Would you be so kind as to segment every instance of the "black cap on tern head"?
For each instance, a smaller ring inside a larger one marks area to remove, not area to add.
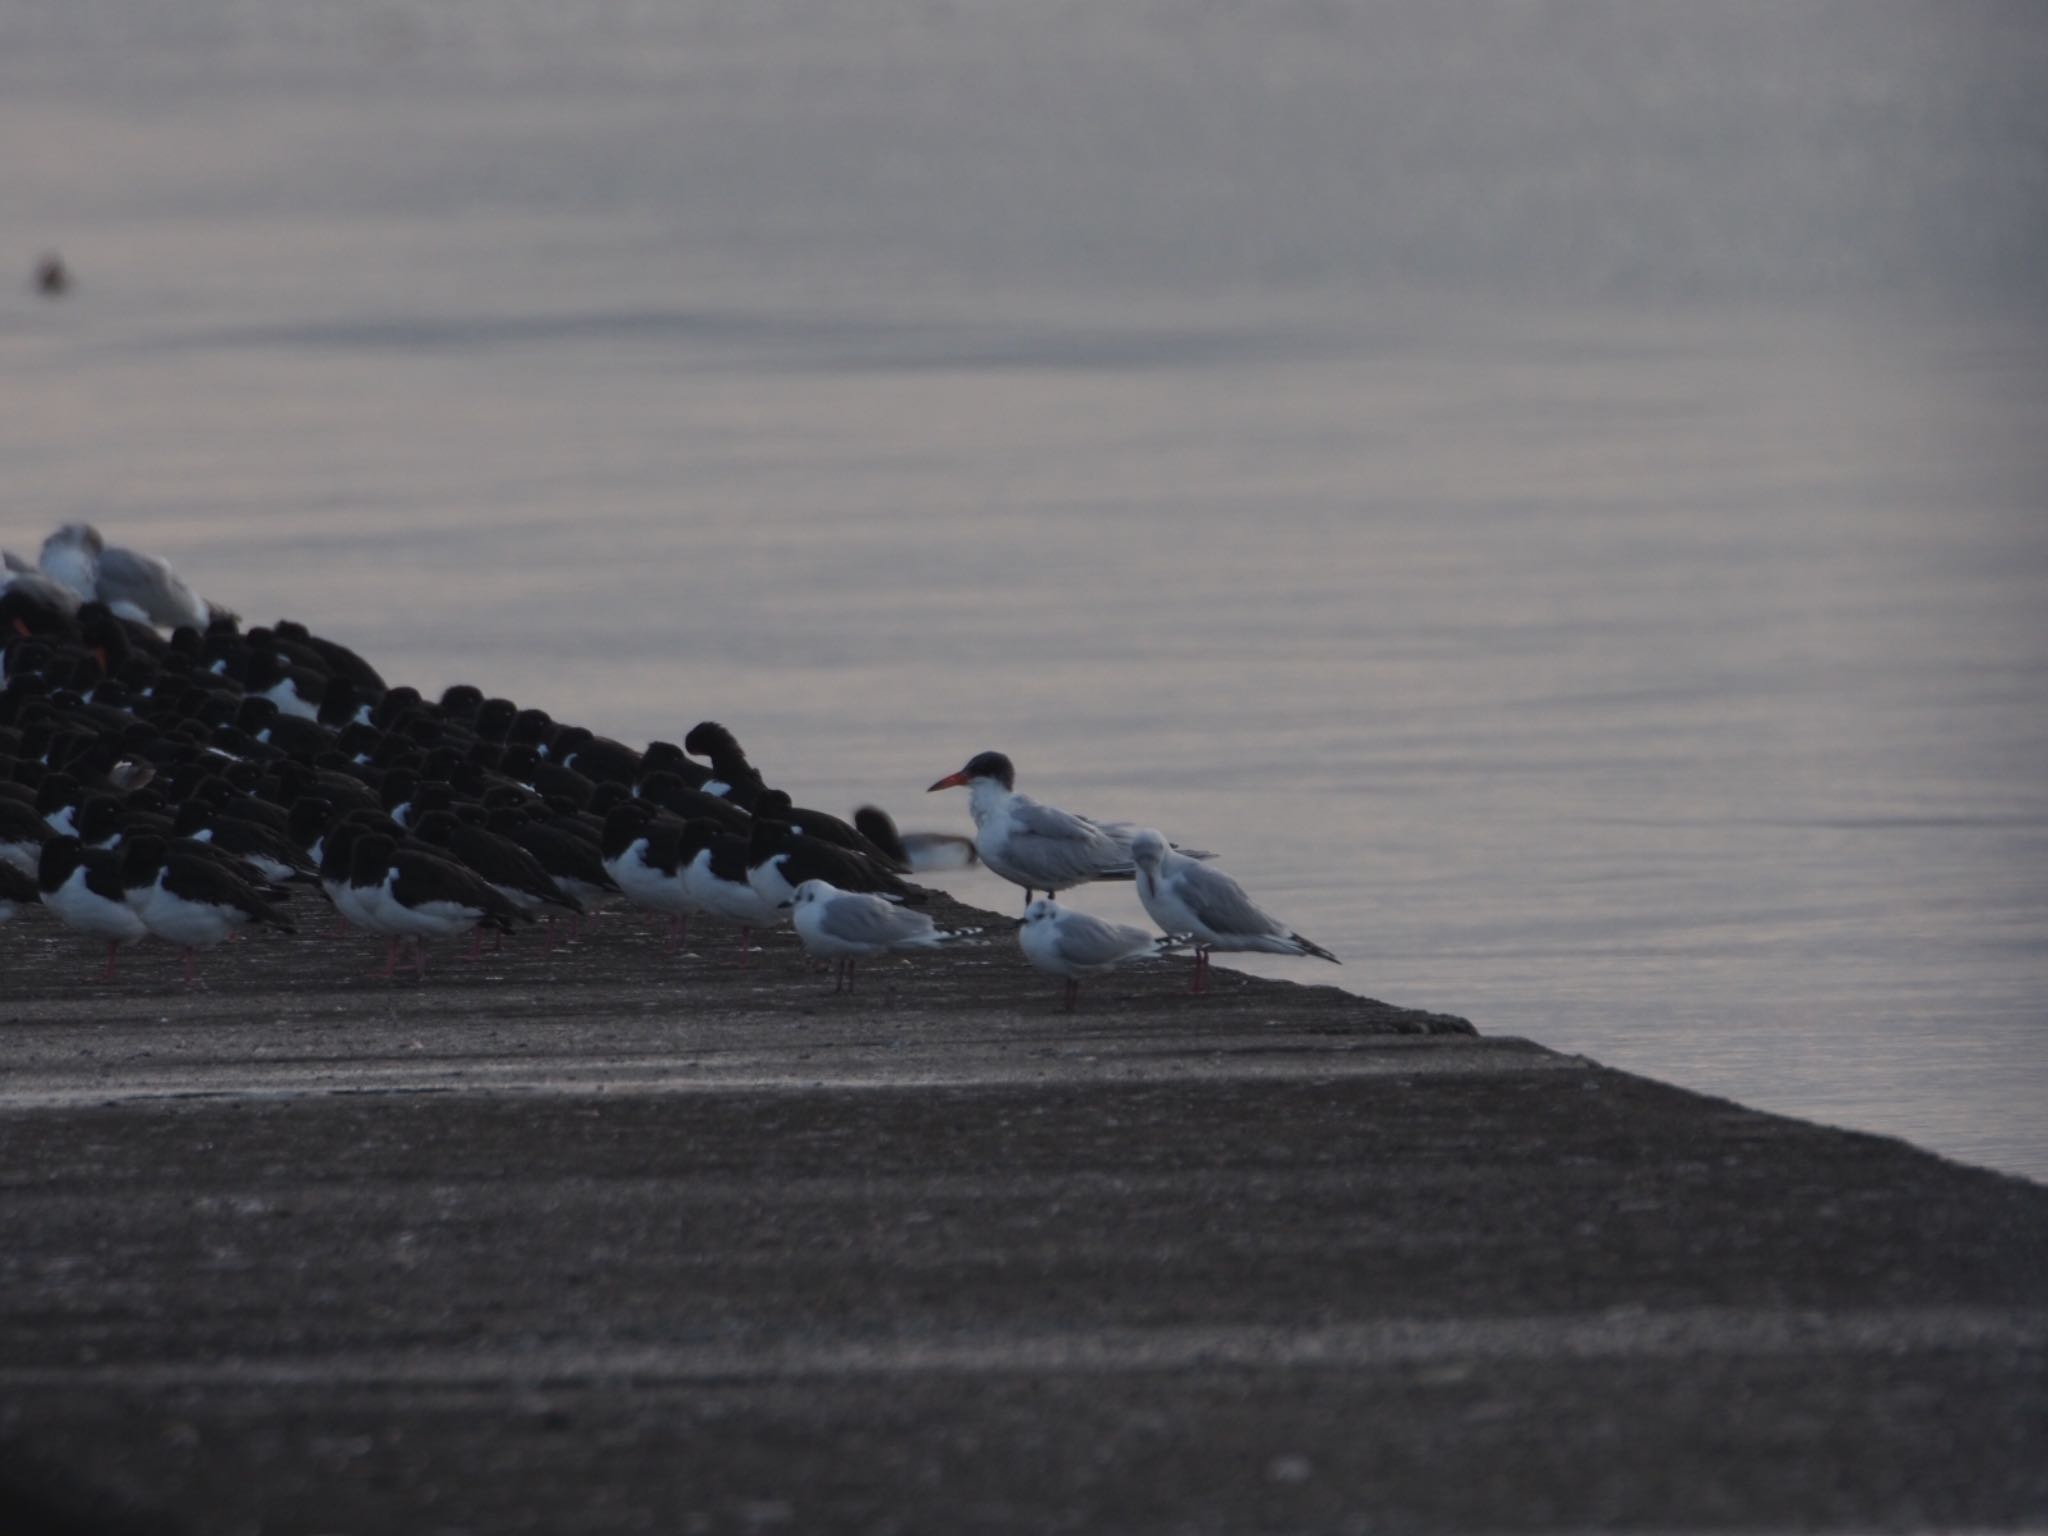
[[[945,777],[930,786],[930,790],[968,785],[977,779],[987,778],[999,782],[1006,791],[1014,788],[1014,767],[1009,758],[1000,752],[984,751],[975,756],[959,771]]]

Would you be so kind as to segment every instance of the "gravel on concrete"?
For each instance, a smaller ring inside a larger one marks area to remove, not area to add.
[[[380,957],[366,941],[255,939],[204,957],[199,989],[180,989],[175,954],[142,949],[103,987],[89,946],[32,913],[0,936],[0,1532],[1280,1532],[2007,1528],[2048,1525],[2048,1190],[1880,1139],[1768,1116],[1333,989],[1218,973],[1210,996],[1187,996],[1185,959],[1133,967],[1089,989],[1071,1017],[995,920],[938,901],[941,918],[992,924],[987,945],[864,967],[860,992],[840,997],[781,934],[741,967],[730,930],[705,923],[679,956],[637,918],[610,914],[552,954],[526,935],[473,963],[437,954],[424,983],[365,979]]]

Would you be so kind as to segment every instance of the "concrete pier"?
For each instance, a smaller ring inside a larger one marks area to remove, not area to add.
[[[779,935],[747,967],[709,923],[678,956],[636,918],[611,916],[553,955],[528,936],[475,964],[438,954],[424,983],[365,980],[379,956],[366,941],[253,939],[204,957],[199,989],[179,989],[174,954],[142,949],[103,987],[89,946],[33,913],[0,932],[0,1530],[36,1532],[1365,1532],[1385,1530],[1868,1529],[2048,1526],[2048,1190],[1879,1139],[1776,1118],[1326,988],[1219,975],[1213,996],[1187,997],[1184,961],[1133,968],[1089,989],[1072,1017],[1002,934],[985,948],[874,964],[843,997]]]

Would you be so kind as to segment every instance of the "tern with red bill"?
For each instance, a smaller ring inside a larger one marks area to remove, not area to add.
[[[1027,906],[1035,892],[1054,893],[1098,880],[1131,880],[1137,876],[1130,845],[1136,827],[1126,822],[1100,822],[1039,802],[1014,790],[1015,770],[1010,758],[999,752],[985,751],[972,758],[962,769],[933,783],[927,792],[965,785],[970,791],[969,809],[976,826],[975,847],[982,863],[1002,877],[1025,888]],[[1185,857],[1213,858],[1205,851],[1189,850]]]
[[[1233,878],[1174,851],[1157,831],[1146,829],[1135,834],[1130,847],[1138,869],[1137,892],[1147,912],[1168,934],[1187,936],[1195,945],[1195,967],[1191,990],[1199,992],[1207,989],[1210,952],[1214,950],[1311,956],[1338,963],[1337,957],[1258,908]]]

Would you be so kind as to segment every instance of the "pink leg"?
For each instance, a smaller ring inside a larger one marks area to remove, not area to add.
[[[395,980],[400,941],[398,937],[392,935],[388,942],[386,963],[382,972],[372,972],[373,979]]]
[[[750,926],[742,926],[740,940],[740,963],[742,968],[750,967],[751,949],[751,937],[752,931]]]
[[[483,929],[479,927],[473,930],[473,939],[467,957],[471,962],[480,962],[482,957]]]
[[[1078,980],[1070,978],[1064,983],[1063,1002],[1064,1011],[1071,1013],[1076,1011],[1078,1006],[1079,986]]]
[[[183,981],[185,985],[190,986],[195,982],[195,950],[188,946],[183,949]]]
[[[112,983],[116,978],[116,958],[118,950],[118,942],[110,939],[107,945],[107,954],[102,973],[102,980]]]
[[[688,921],[686,914],[675,914],[669,921],[670,938],[666,947],[668,952],[673,953],[682,949],[686,941]]]
[[[411,946],[413,958],[413,968],[418,979],[424,981],[426,973],[426,962],[423,941],[417,937],[411,939]]]

